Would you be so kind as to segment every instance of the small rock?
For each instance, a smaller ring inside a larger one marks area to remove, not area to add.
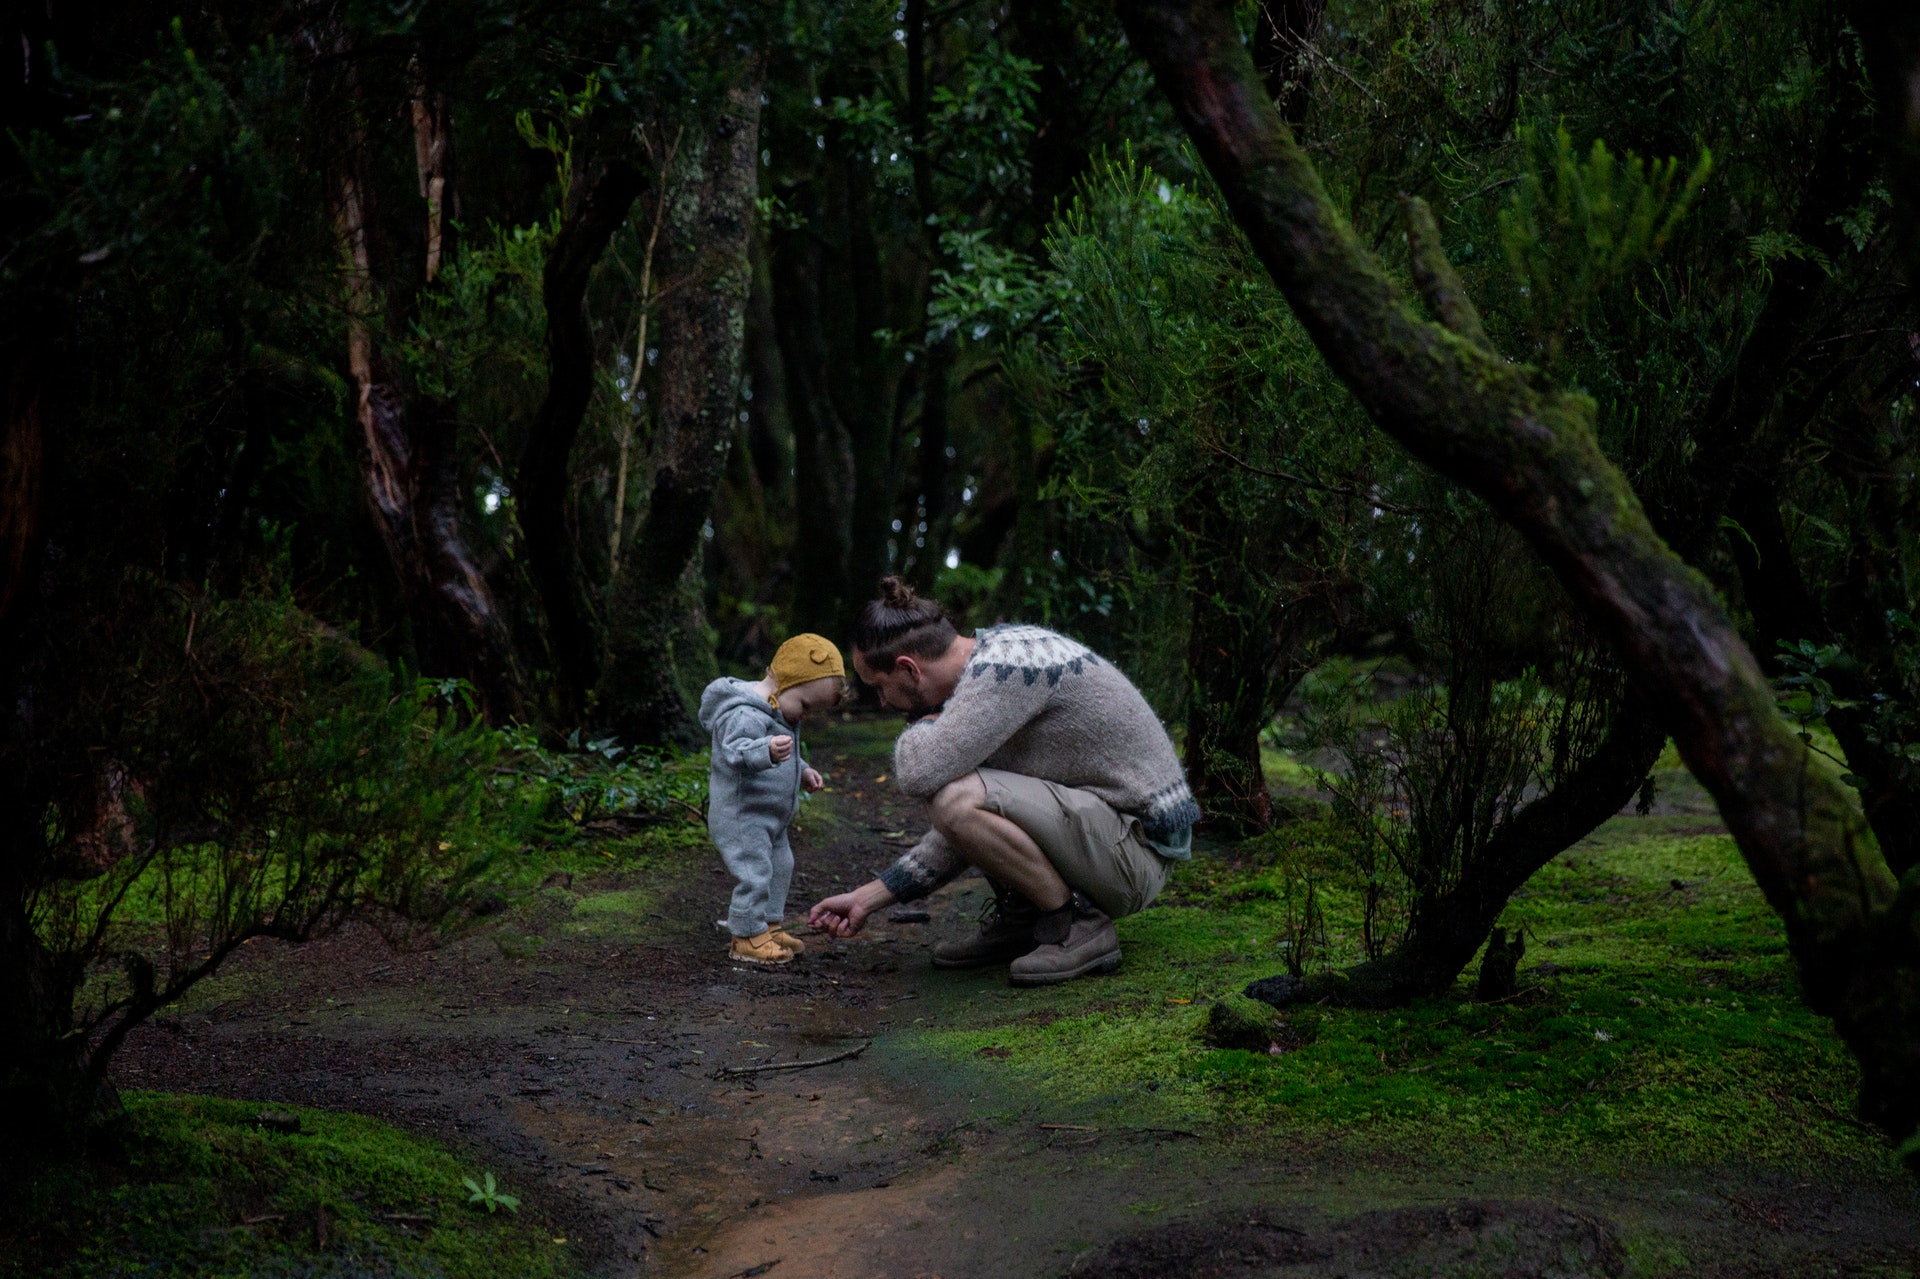
[[[562,871],[555,871],[545,878],[542,884],[543,888],[558,887],[564,889],[570,889],[574,878],[570,872]]]
[[[1228,995],[1212,1004],[1201,1032],[1202,1039],[1213,1048],[1240,1049],[1263,1054],[1283,1038],[1284,1017],[1273,1008],[1242,995]]]

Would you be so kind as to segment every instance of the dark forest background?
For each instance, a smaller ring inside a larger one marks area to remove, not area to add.
[[[1344,998],[1396,1002],[1450,985],[1531,872],[1649,789],[1669,710],[1529,533],[1397,444],[1281,286],[1114,11],[1101,3],[299,2],[41,5],[11,21],[21,61],[6,77],[0,485],[0,1028],[6,1076],[40,1118],[86,1112],[118,1037],[252,935],[304,936],[362,905],[429,913],[446,902],[443,827],[487,751],[667,751],[699,745],[691,701],[717,672],[754,672],[789,633],[843,634],[882,573],[900,573],[972,626],[1016,618],[1065,629],[1122,663],[1176,731],[1212,833],[1234,837],[1289,819],[1264,762],[1283,745],[1328,765],[1326,804],[1368,898],[1367,963],[1338,977]],[[1920,858],[1914,396],[1920,360],[1866,43],[1848,11],[1815,1],[1274,0],[1236,12],[1256,76],[1361,246],[1464,336],[1575,396],[1663,542],[1702,577],[1764,668],[1800,741],[1843,773],[1896,880]],[[117,933],[116,912],[157,874],[178,888],[159,933]],[[1307,915],[1290,998],[1327,997],[1305,956]]]

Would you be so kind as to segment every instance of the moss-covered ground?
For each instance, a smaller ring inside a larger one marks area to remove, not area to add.
[[[111,1158],[61,1166],[17,1187],[0,1210],[0,1274],[43,1279],[95,1277],[360,1275],[556,1277],[578,1274],[568,1241],[530,1211],[471,1204],[466,1177],[483,1184],[488,1169],[435,1143],[363,1116],[292,1107],[266,1109],[276,1127],[261,1124],[261,1104],[189,1096],[136,1093],[124,1096],[125,1113],[107,1139],[118,1147]],[[503,1195],[514,1189],[510,1177],[495,1187]]]
[[[1426,1162],[1610,1164],[1755,1162],[1800,1168],[1839,1162],[1892,1172],[1883,1142],[1851,1117],[1856,1070],[1828,1024],[1803,1007],[1780,923],[1764,903],[1729,836],[1699,831],[1698,816],[1620,816],[1539,872],[1513,901],[1502,921],[1528,938],[1519,996],[1495,1005],[1471,1001],[1467,974],[1451,996],[1385,1012],[1308,1008],[1289,1017],[1303,1044],[1275,1052],[1209,1048],[1201,1034],[1211,1002],[1282,968],[1287,864],[1315,829],[1305,825],[1238,848],[1205,850],[1178,873],[1159,906],[1118,924],[1127,962],[1115,977],[1035,992],[976,987],[933,999],[916,1031],[917,1050],[1049,1098],[1058,1105],[1130,1109],[1142,1123],[1212,1127],[1294,1145]],[[1359,958],[1357,896],[1323,888],[1334,962]]]
[[[1880,1138],[1851,1120],[1854,1067],[1829,1026],[1803,1009],[1782,933],[1699,790],[1669,758],[1654,813],[1616,818],[1534,876],[1502,919],[1527,938],[1519,996],[1493,1005],[1471,999],[1469,972],[1451,996],[1384,1013],[1318,1008],[1292,1012],[1278,1052],[1211,1047],[1202,1033],[1213,1003],[1278,970],[1301,869],[1338,861],[1313,813],[1310,770],[1276,770],[1292,819],[1262,840],[1200,847],[1151,909],[1118,923],[1126,960],[1117,974],[1043,990],[1011,990],[997,973],[933,970],[926,948],[970,925],[985,886],[966,879],[939,894],[926,924],[880,918],[851,943],[811,938],[807,960],[779,976],[731,971],[712,924],[729,887],[699,827],[686,822],[611,833],[520,819],[474,838],[490,855],[444,930],[395,949],[365,929],[301,948],[253,947],[130,1044],[116,1075],[130,1106],[120,1154],[44,1176],[8,1202],[0,1232],[0,1275],[444,1275],[642,1274],[733,1275],[779,1259],[779,1274],[828,1276],[850,1230],[887,1273],[1058,1275],[1094,1247],[1206,1213],[1296,1213],[1303,1229],[1433,1201],[1545,1199],[1616,1223],[1639,1275],[1695,1274],[1697,1259],[1739,1251],[1743,1274],[1823,1273],[1829,1257],[1899,1269],[1920,1252],[1906,1215],[1916,1199]],[[883,866],[924,820],[885,780],[895,724],[854,719],[817,734],[833,783],[802,812],[791,914]],[[1357,896],[1332,872],[1320,878],[1329,966],[1359,958]],[[859,1059],[774,1079],[717,1080],[714,1064],[831,1057],[872,1040]],[[528,1200],[517,1217],[469,1208],[462,1179],[490,1172]],[[259,1127],[262,1108],[298,1113],[298,1136]],[[375,1109],[399,1128],[346,1112]]]

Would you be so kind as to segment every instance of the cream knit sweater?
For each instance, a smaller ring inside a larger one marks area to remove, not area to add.
[[[1014,624],[981,630],[955,691],[938,716],[908,726],[895,744],[894,779],[905,792],[925,798],[983,765],[1089,791],[1119,811],[1139,818],[1146,837],[1158,845],[1180,845],[1200,814],[1168,734],[1140,693],[1120,671],[1074,640],[1037,626]],[[901,901],[923,896],[965,867],[937,832],[931,832],[879,877]]]

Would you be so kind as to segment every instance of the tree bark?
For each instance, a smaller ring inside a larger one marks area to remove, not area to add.
[[[1553,788],[1515,813],[1450,889],[1415,903],[1404,938],[1388,956],[1347,969],[1297,978],[1282,976],[1254,982],[1246,993],[1279,1006],[1321,1001],[1348,1006],[1389,1007],[1444,994],[1480,950],[1511,898],[1540,869],[1617,812],[1635,795],[1665,745],[1666,733],[1646,698],[1629,693],[1617,711],[1606,736],[1591,756]]]
[[[16,880],[0,886],[0,967],[9,977],[0,991],[0,1138],[0,1166],[30,1163],[47,1155],[65,1153],[95,1106],[95,1098],[86,1086],[83,1040],[73,1034],[72,998],[82,976],[38,940],[28,916],[26,886]]]
[[[4,418],[0,420],[0,629],[4,627],[34,568],[40,541],[45,448],[39,377],[33,362],[24,358],[16,362],[8,381]]]
[[[662,302],[658,413],[647,511],[612,590],[615,614],[600,702],[606,720],[630,742],[655,743],[691,737],[692,678],[711,666],[697,581],[689,581],[721,480],[742,402],[740,376],[744,331],[752,278],[750,251],[759,161],[760,69],[755,65],[737,82],[690,163],[697,177],[671,195],[665,236],[666,276],[675,283]]]
[[[825,250],[809,219],[808,225],[775,230],[772,249],[772,300],[795,451],[794,506],[796,532],[793,559],[795,582],[792,623],[796,630],[834,633],[846,599],[856,589],[849,579],[850,516],[854,489],[854,464],[849,434],[829,391],[827,373],[830,363],[819,321],[824,303],[820,286],[825,267]]]
[[[1012,7],[1010,39],[1014,52],[1035,65],[1034,129],[1027,147],[1032,201],[1021,217],[1029,251],[1039,252],[1049,223],[1091,163],[1086,124],[1081,115],[1082,86],[1076,83],[1077,64],[1086,36],[1079,7],[1070,0],[1028,0]]]
[[[1237,221],[1330,365],[1381,427],[1425,463],[1481,496],[1529,540],[1618,650],[1658,706],[1687,764],[1713,796],[1764,896],[1784,921],[1809,1005],[1832,1019],[1862,1065],[1861,1111],[1901,1141],[1920,1121],[1920,943],[1914,929],[1920,882],[1897,885],[1851,792],[1833,767],[1805,747],[1779,715],[1768,683],[1704,580],[1659,540],[1634,492],[1597,445],[1592,399],[1546,385],[1535,371],[1420,315],[1357,238],[1270,101],[1240,39],[1231,9],[1210,0],[1121,0],[1131,44],[1146,57]]]
[[[361,140],[354,138],[336,188],[335,218],[345,269],[349,371],[356,390],[356,418],[361,430],[361,468],[370,510],[412,615],[418,660],[424,674],[463,676],[474,686],[482,714],[495,723],[518,717],[523,709],[508,631],[489,585],[465,541],[459,511],[454,419],[442,407],[428,406],[426,425],[416,440],[405,397],[375,349],[372,315],[377,302],[370,244],[371,211]]]
[[[847,426],[854,470],[849,549],[850,589],[843,600],[831,634],[848,634],[876,582],[892,570],[888,547],[897,505],[900,441],[893,409],[900,371],[893,357],[881,349],[873,334],[888,324],[879,244],[873,230],[872,182],[864,160],[842,144],[834,170],[843,206],[846,258],[844,275],[851,292],[851,308],[838,335],[844,346],[845,375],[837,381],[842,418]],[[904,520],[897,545],[903,560],[910,550],[913,533]]]
[[[645,184],[640,172],[618,159],[607,166],[567,218],[552,244],[543,273],[543,299],[546,311],[549,378],[546,394],[525,442],[516,477],[516,515],[526,542],[529,572],[543,601],[564,713],[577,718],[598,677],[598,641],[581,582],[576,549],[565,518],[572,448],[592,397],[594,377],[592,336],[585,309],[585,294],[590,275]]]
[[[1894,202],[1909,289],[1920,295],[1920,10],[1906,0],[1853,0],[1847,7],[1861,38],[1866,65],[1875,90],[1883,144],[1886,150],[1888,183]]]
[[[1316,34],[1325,12],[1325,0],[1263,0],[1257,11],[1253,55],[1268,92],[1287,122],[1296,129],[1303,122],[1311,97],[1310,61],[1307,47]]]
[[[1233,535],[1231,520],[1214,499],[1203,493],[1181,517],[1191,525],[1186,531],[1195,547],[1187,669],[1190,685],[1184,760],[1189,784],[1208,819],[1236,836],[1259,833],[1272,823],[1272,807],[1260,754],[1260,736],[1271,718],[1273,677],[1281,654],[1276,601],[1248,579],[1247,538]]]
[[[453,249],[453,218],[458,214],[448,206],[458,190],[452,181],[453,155],[449,105],[445,95],[419,75],[410,105],[415,138],[419,193],[426,205],[425,230],[425,281],[433,284]]]

